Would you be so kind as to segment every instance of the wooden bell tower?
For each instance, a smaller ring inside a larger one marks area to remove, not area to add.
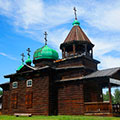
[[[71,30],[65,40],[60,46],[60,48],[62,51],[62,58],[66,58],[74,56],[83,55],[84,53],[84,55],[92,58],[93,56],[93,49],[92,49],[94,46],[86,35],[81,28],[80,25],[79,21],[77,19],[76,9],[74,6],[74,9],[75,19],[73,23],[73,26]]]

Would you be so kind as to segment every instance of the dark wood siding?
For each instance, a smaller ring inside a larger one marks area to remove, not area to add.
[[[84,114],[84,104],[83,97],[84,99],[83,94],[83,84],[81,83],[64,83],[60,85],[59,84],[58,95],[58,114],[61,115],[79,115]]]
[[[84,84],[84,101],[87,102],[102,102],[103,101],[102,92],[102,88],[101,88],[99,83],[95,82],[89,82],[88,80],[88,82]]]
[[[2,102],[3,100],[2,105],[2,114],[10,114],[10,92],[5,90],[4,92],[3,90],[3,99]]]
[[[27,92],[25,96],[25,100],[26,108],[32,108],[33,98],[33,93],[31,92]]]
[[[12,93],[11,98],[11,107],[14,109],[16,109],[18,104],[18,94],[16,93]]]

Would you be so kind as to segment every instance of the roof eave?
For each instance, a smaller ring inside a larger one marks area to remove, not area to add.
[[[2,87],[6,85],[9,85],[9,82],[5,82],[7,83],[0,84],[0,87]]]
[[[61,44],[60,45],[60,49],[61,49],[66,46],[69,46],[71,44],[87,44],[93,48],[94,47],[94,43],[93,45],[92,43],[87,41],[83,41],[73,40],[74,41],[64,42]]]
[[[53,68],[49,66],[47,66],[40,68],[36,68],[36,69],[23,72],[14,73],[14,74],[5,75],[4,78],[9,78],[13,76],[18,75],[29,73],[34,72],[32,71],[37,71],[50,68],[53,69]]]

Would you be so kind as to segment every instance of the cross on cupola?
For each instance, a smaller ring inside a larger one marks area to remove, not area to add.
[[[24,58],[25,56],[23,52],[21,55],[22,57],[21,61],[22,59],[22,64],[24,64]]]
[[[47,35],[48,35],[46,31],[44,34],[45,36],[44,40],[45,38],[45,45],[47,45]]]
[[[30,53],[31,51],[29,47],[27,50],[29,52],[27,53],[28,57],[30,57]]]
[[[76,11],[77,11],[75,7],[73,8],[75,16],[75,20],[77,20],[77,15]]]
[[[26,51],[29,52],[27,53],[28,57],[28,59],[24,62],[28,65],[31,65],[32,62],[30,58],[30,53],[31,51],[29,47]]]
[[[81,56],[86,56],[90,58],[91,59],[93,59],[93,49],[92,49],[94,46],[86,35],[83,31],[80,26],[80,22],[77,19],[77,15],[76,11],[77,11],[75,7],[73,9],[74,11],[75,19],[73,23],[72,24],[73,26],[71,30],[67,36],[64,42],[60,45],[60,49],[62,50],[62,57],[65,58]]]

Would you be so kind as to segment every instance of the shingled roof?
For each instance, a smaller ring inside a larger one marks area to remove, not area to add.
[[[99,70],[90,74],[83,77],[82,79],[86,79],[100,77],[110,77],[114,74],[120,70],[120,67],[115,67],[117,68],[111,68],[103,70]]]
[[[96,71],[90,74],[83,77],[76,77],[68,79],[57,80],[56,82],[61,82],[70,81],[74,81],[79,80],[77,81],[81,80],[85,80],[96,78],[108,77],[112,77],[112,75],[113,75],[119,71],[120,71],[120,67],[115,67],[117,68],[112,68],[101,70]],[[93,79],[95,80],[97,79]],[[103,78],[103,80],[104,80],[104,79]]]
[[[65,40],[64,43],[66,43],[74,41],[78,41],[91,43],[91,42],[84,32],[83,31],[80,26],[76,25],[78,26],[73,26],[71,30]]]

